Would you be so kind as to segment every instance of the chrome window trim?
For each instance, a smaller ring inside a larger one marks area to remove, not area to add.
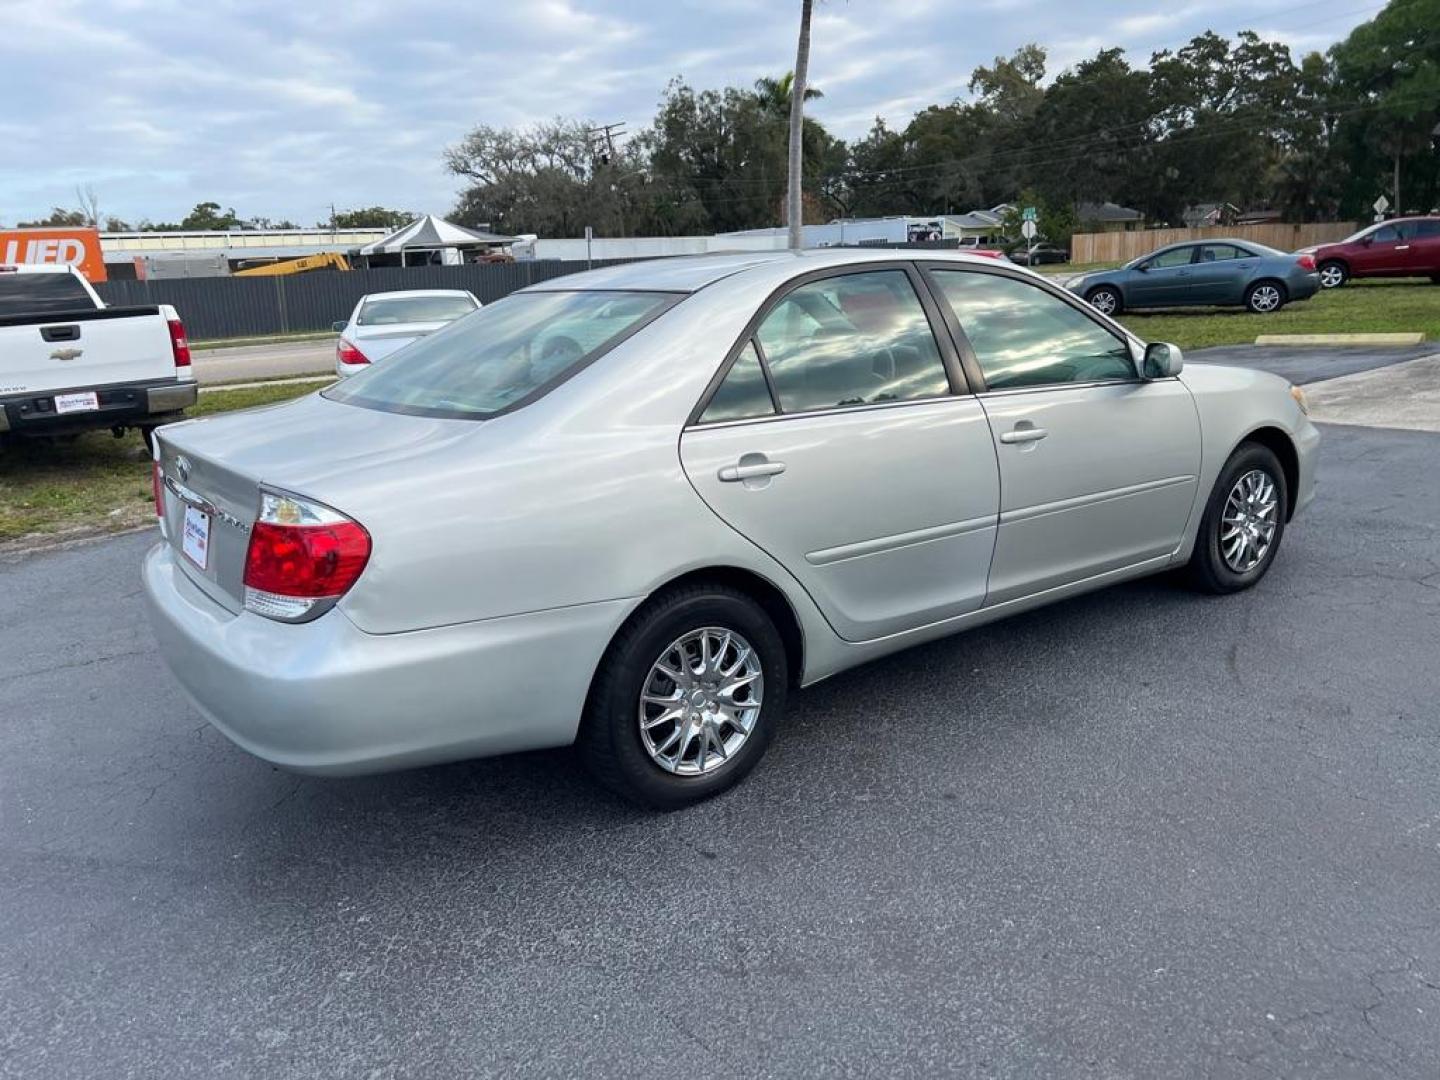
[[[788,279],[770,292],[760,304],[728,351],[684,423],[682,430],[822,414],[830,412],[848,412],[875,407],[887,407],[967,396],[971,393],[969,381],[945,322],[944,309],[934,298],[915,260],[911,258],[848,263],[811,270]],[[857,274],[897,270],[905,274],[926,317],[949,385],[949,393],[929,397],[803,412],[785,412],[781,407],[764,349],[758,339],[758,329],[768,315],[793,291],[815,281]],[[754,342],[771,396],[775,413],[765,416],[723,421],[702,422],[701,417],[746,345]]]
[[[760,416],[702,423],[688,421],[681,432],[707,431],[746,425],[851,414],[970,400],[978,395],[950,393],[906,400],[868,403],[858,405],[790,413],[774,413]]]

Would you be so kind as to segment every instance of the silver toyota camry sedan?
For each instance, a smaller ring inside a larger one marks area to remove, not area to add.
[[[144,585],[164,657],[206,718],[243,749],[289,769],[332,774],[365,772],[573,743],[599,780],[641,803],[671,809],[717,793],[747,774],[782,724],[789,692],[887,653],[1129,578],[1183,566],[1199,588],[1219,594],[1253,586],[1273,563],[1289,521],[1312,497],[1318,436],[1297,388],[1257,370],[1183,364],[1174,346],[1143,343],[1081,300],[1028,271],[974,256],[848,250],[675,258],[599,270],[538,284],[471,314],[341,384],[282,406],[179,423],[159,430],[154,465],[163,540],[145,558]]]

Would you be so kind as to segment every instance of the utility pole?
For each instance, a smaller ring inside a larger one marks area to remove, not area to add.
[[[810,29],[813,0],[802,0],[801,22],[794,75],[792,80],[790,109],[787,195],[788,247],[793,250],[799,250],[803,243],[802,157],[803,109],[806,89],[810,43]]]
[[[598,174],[599,166],[610,167],[617,161],[615,138],[624,136],[625,122],[617,122],[586,129],[587,139],[590,143],[591,152],[597,166],[594,171]],[[619,232],[623,237],[626,231],[623,200],[618,200],[618,193],[612,180],[609,185],[611,194],[617,196],[620,223]],[[588,258],[588,243],[591,227],[587,225],[587,260]],[[603,140],[603,148],[597,152],[596,143]]]

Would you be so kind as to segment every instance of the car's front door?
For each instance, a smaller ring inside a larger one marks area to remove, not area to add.
[[[1243,302],[1245,287],[1252,278],[1259,259],[1247,251],[1232,244],[1222,243],[1206,243],[1198,246],[1198,253],[1191,268],[1192,294],[1194,302],[1208,304],[1237,304]]]
[[[1000,465],[1002,498],[997,542],[988,585],[987,604],[999,603],[1167,556],[1178,547],[1194,504],[1201,453],[1201,435],[1197,412],[1189,391],[1177,378],[1141,380],[1128,341],[1066,295],[999,268],[953,269],[934,264],[926,271],[955,316],[965,357],[985,383],[980,398],[989,420]]]
[[[761,309],[680,440],[681,462],[694,488],[716,514],[783,565],[810,594],[840,636],[853,641],[873,639],[974,610],[983,604],[1000,503],[997,459],[983,408],[965,389],[953,344],[913,266],[873,263],[808,277]]]
[[[1127,285],[1126,307],[1152,307],[1192,303],[1192,261],[1195,250],[1193,246],[1186,245],[1163,250],[1141,263],[1130,273]]]

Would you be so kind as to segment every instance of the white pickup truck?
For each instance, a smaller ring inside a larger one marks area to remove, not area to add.
[[[119,438],[128,429],[138,429],[148,441],[155,425],[180,418],[197,397],[188,341],[177,312],[168,305],[107,308],[76,269],[64,266],[0,264],[0,441],[7,435],[59,436],[109,427]]]

